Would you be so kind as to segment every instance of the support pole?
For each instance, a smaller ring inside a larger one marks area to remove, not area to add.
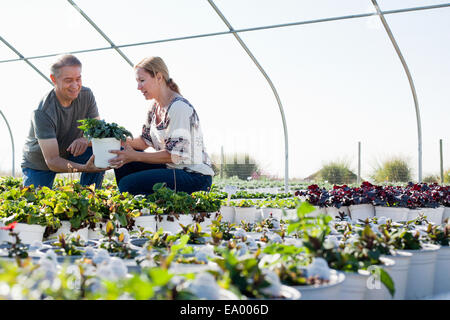
[[[443,160],[443,148],[442,139],[440,139],[440,171],[441,183],[443,186],[444,182],[444,177]]]
[[[360,185],[361,183],[361,142],[358,142],[358,169],[357,184]]]
[[[0,113],[4,120],[7,126],[10,136],[12,148],[12,177],[15,177],[15,152],[13,135],[8,122],[2,111],[0,109]]]
[[[410,86],[414,101],[416,116],[418,136],[418,182],[421,183],[422,181],[422,136],[421,121],[418,101],[416,92],[413,80],[410,72],[406,62],[388,25],[381,10],[380,10],[376,0],[371,0],[376,10],[387,33],[394,47],[397,54],[401,61],[403,67],[407,76]]]
[[[1,41],[16,54],[19,56],[19,60],[23,60],[25,62],[32,68],[52,86],[53,86],[53,84],[51,80],[46,76],[35,66],[17,50],[8,42],[2,37],[0,35],[0,41]]]
[[[74,1],[70,0],[67,1],[82,15],[101,36],[110,44],[113,49],[117,51],[128,64],[132,67],[134,66],[133,64],[127,56],[123,53],[101,29],[85,14],[83,10],[76,5]]]
[[[281,115],[284,133],[285,157],[285,176],[284,174],[285,191],[287,194],[288,190],[288,181],[289,177],[288,164],[288,134],[286,121],[283,108],[277,91],[270,78],[264,70],[257,60],[231,25],[212,0],[207,0],[222,20],[227,26],[237,40],[255,64],[263,75],[269,84],[277,101],[278,105]]]
[[[221,156],[220,173],[220,177],[222,180],[223,176],[223,172],[225,163],[224,152],[223,146],[221,146]]]

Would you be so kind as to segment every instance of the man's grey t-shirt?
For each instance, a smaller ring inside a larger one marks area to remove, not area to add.
[[[60,157],[67,159],[71,154],[66,150],[75,139],[82,137],[83,133],[78,127],[80,124],[77,120],[89,118],[94,118],[99,116],[95,99],[91,90],[83,86],[78,96],[69,107],[63,107],[58,100],[53,89],[42,99],[37,109],[33,111],[31,119],[31,126],[23,150],[22,168],[29,168],[37,170],[49,170],[44,158],[37,139],[47,139],[56,138],[58,143]]]

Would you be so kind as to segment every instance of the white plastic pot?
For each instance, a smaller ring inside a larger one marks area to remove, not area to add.
[[[260,217],[261,213],[259,209],[258,211],[255,206],[251,206],[253,207],[235,207],[235,223],[240,225],[241,221],[243,221],[247,223],[254,223],[258,221],[260,221]]]
[[[325,207],[314,206],[315,210],[307,214],[306,216],[311,217],[316,217],[321,214],[326,214],[327,212]]]
[[[349,207],[347,206],[341,206],[340,208],[334,207],[327,207],[326,210],[327,215],[331,216],[334,220],[338,215],[339,217],[339,213],[343,213],[348,216],[350,216]]]
[[[442,246],[438,251],[436,260],[435,265],[434,288],[434,294],[438,294],[448,292],[450,291],[450,278],[449,274],[450,268],[450,246]]]
[[[43,241],[43,235],[45,231],[45,227],[35,224],[17,223],[13,231],[17,233],[22,243],[27,244],[31,244],[35,241]],[[16,238],[11,237],[8,230],[0,230],[0,243],[9,241],[14,243]],[[0,222],[0,226],[4,227],[4,224]]]
[[[192,215],[188,214],[179,214],[178,219],[173,215],[161,215],[161,221],[158,217],[156,227],[158,231],[161,228],[165,231],[171,232],[172,234],[176,234],[182,230],[181,224],[185,226],[189,225],[194,223]]]
[[[367,281],[370,275],[370,273],[366,270],[358,270],[358,272],[345,272],[345,279],[342,285],[341,284],[338,300],[363,300],[365,296]]]
[[[263,220],[269,218],[271,214],[272,216],[272,218],[274,218],[280,221],[282,217],[282,209],[276,208],[261,208],[261,220]]]
[[[440,246],[431,244],[422,244],[423,248],[419,250],[403,250],[412,253],[408,274],[408,277],[406,289],[405,299],[420,299],[433,294],[435,270],[435,263]]]
[[[297,215],[297,209],[282,209],[282,213],[283,212],[286,214],[284,215],[282,214],[284,220],[296,220],[298,218]]]
[[[220,212],[222,215],[222,220],[220,221],[224,222],[235,223],[235,208],[231,206],[221,206],[220,211]]]
[[[444,207],[444,209],[442,217],[442,223],[445,223],[445,220],[448,219],[449,219],[449,223],[450,221],[450,207]]]
[[[366,285],[366,289],[364,297],[365,300],[391,300],[392,296],[389,291],[383,283],[374,275],[371,275],[372,278],[368,278]],[[395,272],[396,264],[394,260],[385,256],[380,258],[384,265],[379,265],[392,277],[392,273]],[[395,281],[394,284],[395,287]]]
[[[408,277],[409,268],[410,262],[412,255],[412,253],[404,251],[396,251],[393,255],[385,256],[395,261],[395,264],[388,272],[394,282],[395,289],[394,300],[404,300],[405,298],[406,288]]]
[[[89,239],[88,233],[88,227],[83,228],[73,232],[70,231],[71,227],[71,225],[69,221],[61,221],[61,227],[54,233],[49,235],[48,238],[58,238],[59,234],[63,234],[66,236],[73,235],[71,236],[76,237],[79,235],[85,241]]]
[[[349,208],[350,215],[351,219],[356,221],[359,219],[364,220],[368,218],[371,218],[375,216],[375,212],[374,208],[372,204],[360,204],[356,205],[350,205]]]
[[[157,225],[156,216],[154,215],[142,215],[136,218],[135,219],[135,226],[137,231],[137,227],[143,227],[145,231],[156,232],[157,230]]]
[[[442,218],[444,210],[444,207],[438,207],[436,208],[426,208],[412,209],[408,209],[408,213],[407,220],[409,221],[419,217],[420,213],[426,216],[427,221],[435,224],[436,225],[440,225],[442,222]]]
[[[108,161],[113,158],[117,156],[117,155],[109,152],[109,150],[120,150],[121,146],[121,142],[115,138],[101,138],[103,139],[93,138],[92,141],[92,147],[93,153],[95,157],[94,162],[95,166],[99,168],[106,168],[110,166]]]
[[[385,217],[390,219],[394,222],[396,222],[407,221],[409,209],[408,208],[398,207],[375,206],[375,216],[378,217]]]
[[[96,223],[96,225],[95,229],[88,229],[88,240],[100,239],[104,237],[101,231],[102,229],[105,233],[106,231],[106,223],[101,223],[101,229],[100,227],[100,223]]]
[[[345,275],[343,272],[339,272],[335,270],[331,270],[330,282],[326,284],[320,285],[314,285],[292,286],[296,289],[301,293],[302,300],[334,300],[339,299],[339,295],[341,287],[345,280]]]

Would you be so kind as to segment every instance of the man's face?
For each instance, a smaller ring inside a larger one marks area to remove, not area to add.
[[[56,77],[51,74],[51,79],[55,86],[55,92],[63,99],[67,101],[71,101],[76,99],[81,90],[82,85],[81,76],[81,66],[65,66],[59,69],[59,75]]]

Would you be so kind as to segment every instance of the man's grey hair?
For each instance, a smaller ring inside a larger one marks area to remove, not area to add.
[[[52,64],[50,69],[53,76],[58,77],[60,73],[60,69],[65,66],[79,66],[81,67],[82,65],[79,59],[73,55],[69,54],[68,54],[60,56],[53,64]]]

